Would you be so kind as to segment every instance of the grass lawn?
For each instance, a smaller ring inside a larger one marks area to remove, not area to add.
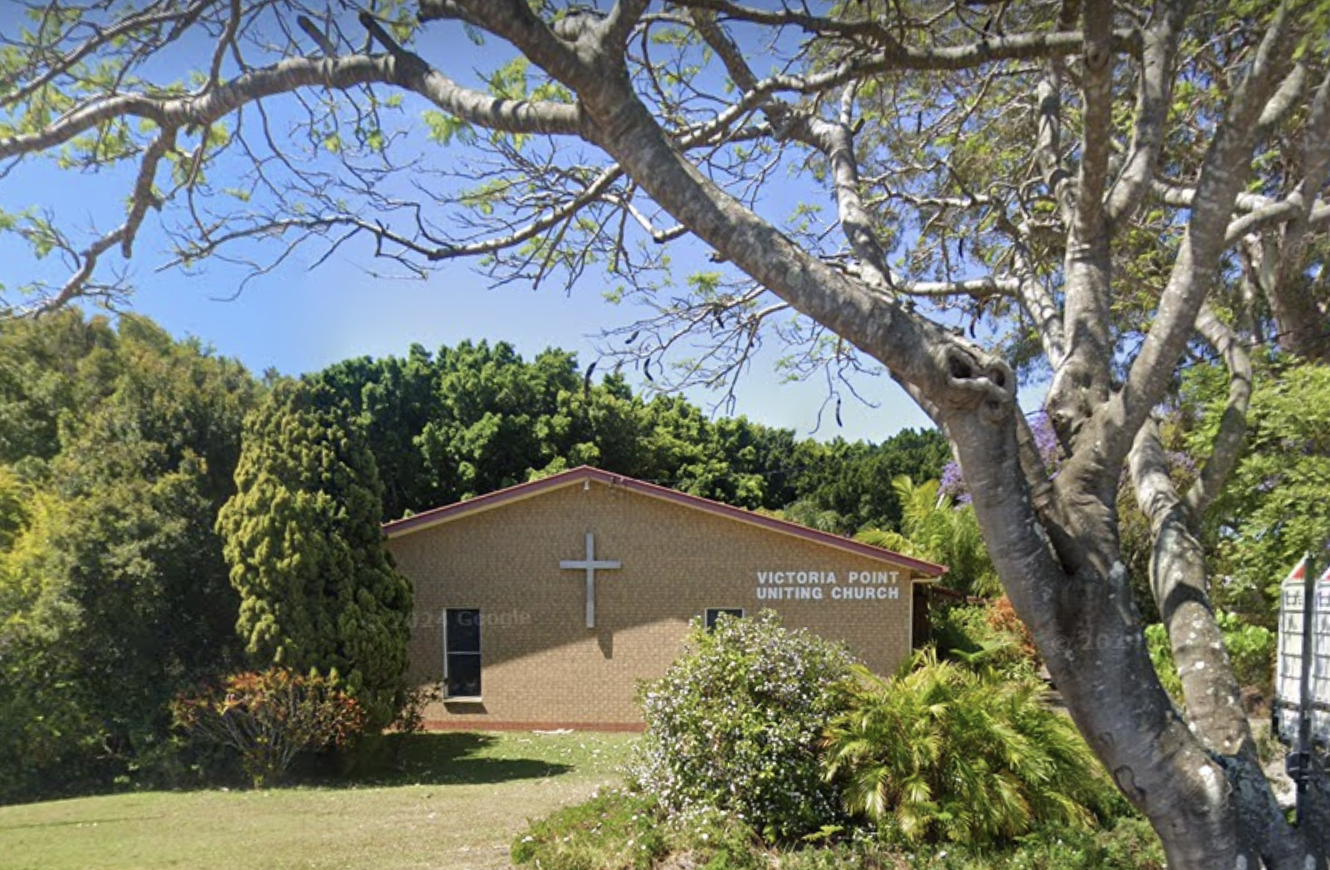
[[[541,735],[529,733],[482,734],[445,732],[412,736],[404,752],[402,771],[379,779],[254,791],[139,792],[0,808],[0,868],[22,870],[190,868],[194,870],[281,870],[285,868],[369,868],[395,870],[508,867],[508,846],[528,819],[542,817],[560,806],[585,799],[600,784],[618,782],[618,768],[635,736],[581,733]]]

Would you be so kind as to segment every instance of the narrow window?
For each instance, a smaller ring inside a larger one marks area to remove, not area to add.
[[[743,618],[745,614],[743,608],[708,608],[705,612],[705,625],[708,630],[713,629],[718,618],[722,613],[736,618]]]
[[[445,654],[445,698],[481,698],[481,674],[480,611],[476,609],[446,609],[445,614],[444,648]]]

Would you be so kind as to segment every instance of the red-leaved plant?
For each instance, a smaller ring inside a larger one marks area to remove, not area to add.
[[[312,673],[304,677],[287,669],[271,668],[257,672],[244,672],[227,676],[220,685],[209,685],[178,695],[171,704],[176,724],[197,738],[232,748],[240,753],[244,769],[256,788],[272,784],[279,780],[297,753],[344,747],[364,728],[366,712],[350,694],[339,688],[335,678]]]

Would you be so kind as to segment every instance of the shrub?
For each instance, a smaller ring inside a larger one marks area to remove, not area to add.
[[[259,672],[247,672],[228,676],[220,686],[204,687],[195,692],[179,695],[171,704],[176,723],[199,740],[230,747],[240,753],[244,770],[257,788],[278,780],[298,753],[344,747],[364,728],[366,712],[351,696],[337,687],[336,679],[313,674],[303,677],[287,669],[272,668]]]
[[[690,817],[686,826],[662,823],[660,806],[653,796],[615,790],[594,796],[584,803],[560,809],[546,819],[535,821],[514,842],[509,853],[514,864],[534,866],[540,870],[648,870],[653,867],[700,868],[704,870],[760,870],[771,866],[752,829],[739,821],[715,811]]]
[[[985,619],[988,626],[995,634],[1013,645],[1017,653],[1034,666],[1040,662],[1039,654],[1033,636],[1026,625],[1020,620],[1010,599],[1005,594],[990,603],[986,609]]]
[[[1039,654],[1031,636],[1005,597],[974,604],[945,605],[933,604],[928,615],[934,625],[934,644],[939,657],[973,667],[979,666],[1015,680],[1026,680],[1035,676],[1041,665]]]
[[[770,840],[788,840],[816,830],[840,816],[837,790],[821,776],[820,740],[825,727],[842,703],[841,688],[854,661],[844,649],[804,631],[786,631],[775,614],[768,611],[749,619],[720,618],[711,632],[695,623],[684,652],[661,679],[644,687],[641,696],[647,729],[629,773],[645,792],[655,795],[670,816],[704,815],[710,809],[731,814]]]
[[[1272,690],[1274,661],[1277,637],[1269,629],[1246,622],[1238,615],[1220,610],[1216,616],[1233,669],[1234,675],[1240,685],[1257,689],[1265,694]],[[1148,652],[1165,689],[1180,707],[1185,706],[1181,680],[1172,654],[1171,642],[1164,624],[1156,623],[1146,626],[1145,633]]]
[[[429,705],[441,700],[441,688],[434,683],[406,690],[403,702],[390,726],[391,730],[399,734],[415,734],[423,731],[425,726],[425,711]]]
[[[1095,829],[1043,826],[1002,850],[969,849],[962,847],[952,847],[913,863],[914,870],[1163,870],[1166,866],[1160,843],[1148,823],[1138,817],[1119,820],[1112,828]]]
[[[1046,706],[1046,688],[1034,678],[1014,678],[987,668],[971,670],[952,662],[940,662],[930,649],[917,655],[913,667],[888,682],[859,669],[859,681],[846,709],[828,729],[828,775],[843,785],[846,809],[868,817],[890,841],[975,844],[1002,843],[1030,832],[1037,824],[1083,827],[1093,819],[1092,810],[1109,807],[1113,791],[1070,720]]]
[[[1235,676],[1241,685],[1268,693],[1273,689],[1274,663],[1277,641],[1277,635],[1267,628],[1244,621],[1238,614],[1226,611],[1220,611],[1216,614],[1233,667]]]
[[[1027,677],[1037,671],[1041,662],[1031,634],[1017,616],[1009,600],[1004,596],[989,602],[948,606],[935,606],[929,611],[934,623],[934,635],[940,658],[972,663],[982,662],[984,666],[1016,679]]]
[[[747,826],[714,810],[689,820],[687,825],[662,824],[654,797],[615,790],[595,796],[587,802],[561,809],[545,819],[532,822],[511,846],[512,863],[547,870],[648,870],[655,868],[714,870],[1164,870],[1162,847],[1147,822],[1138,817],[1121,818],[1110,826],[1086,829],[1044,824],[1013,842],[988,847],[951,844],[935,849],[902,848],[900,843],[885,842],[868,830],[839,831],[839,835],[777,849],[764,848]]]
[[[1165,626],[1159,622],[1146,626],[1144,632],[1148,652],[1155,670],[1163,687],[1177,705],[1183,706],[1184,702],[1180,676],[1173,658],[1170,641]]]
[[[526,833],[518,838],[511,848],[511,858],[514,864],[530,864],[545,870],[647,870],[667,853],[663,832],[657,819],[657,807],[652,797],[614,791],[594,797],[586,802],[559,810],[549,817],[532,823]]]

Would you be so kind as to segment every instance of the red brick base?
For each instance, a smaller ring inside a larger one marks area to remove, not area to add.
[[[424,730],[429,731],[548,731],[565,730],[610,733],[641,733],[645,727],[644,723],[524,722],[496,721],[471,722],[452,720],[428,720],[423,723]]]

